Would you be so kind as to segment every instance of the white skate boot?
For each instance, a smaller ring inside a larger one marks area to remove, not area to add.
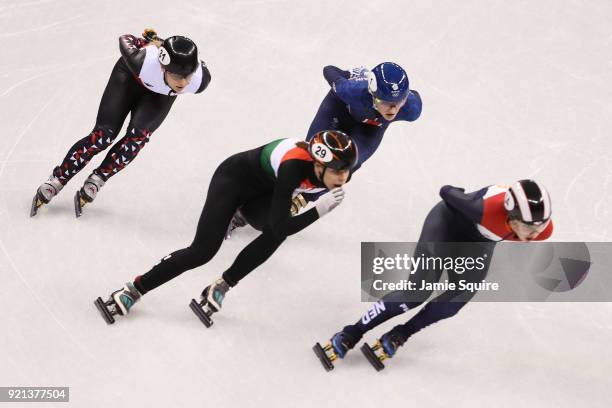
[[[44,204],[48,204],[54,196],[56,196],[61,190],[63,186],[58,178],[52,175],[48,180],[39,186],[35,195],[32,201],[30,216],[32,217],[37,214],[38,209]]]
[[[82,188],[76,192],[74,199],[75,213],[77,218],[81,216],[83,207],[88,203],[93,202],[98,193],[101,188],[105,183],[99,175],[92,173],[86,180]]]

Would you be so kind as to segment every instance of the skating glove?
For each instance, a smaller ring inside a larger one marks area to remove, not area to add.
[[[322,195],[315,203],[315,207],[320,217],[322,217],[329,212],[335,208],[341,203],[344,198],[345,193],[341,187],[337,187]]]

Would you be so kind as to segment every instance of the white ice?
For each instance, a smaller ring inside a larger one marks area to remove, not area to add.
[[[439,186],[449,183],[471,189],[528,177],[536,178],[550,189],[554,205],[555,241],[610,241],[612,237],[612,141],[612,3],[608,1],[289,1],[34,1],[0,0],[0,386],[71,386],[70,406],[234,407],[393,406],[608,407],[612,382],[612,306],[608,303],[472,303],[457,316],[416,334],[378,374],[355,349],[330,373],[325,373],[310,348],[361,316],[367,305],[360,302],[359,253],[361,241],[415,241],[427,211],[436,203]],[[328,87],[322,76],[323,65],[371,67],[389,59],[407,68],[412,88],[419,90],[425,106],[418,122],[392,124],[378,152],[347,187],[347,199],[337,210],[290,240],[266,263],[232,290],[212,329],[205,329],[186,304],[231,263],[239,250],[257,235],[253,230],[240,230],[208,265],[189,272],[146,296],[130,316],[108,327],[91,302],[146,271],[163,256],[191,242],[212,172],[224,157],[280,137],[303,137]],[[102,91],[118,55],[118,35],[141,32],[144,27],[154,27],[161,36],[184,33],[196,41],[214,79],[203,95],[180,97],[169,116],[136,161],[109,182],[81,219],[73,218],[72,194],[104,156],[100,155],[70,183],[56,200],[31,220],[28,215],[31,196],[72,144],[92,129]],[[414,312],[397,318],[365,337],[370,342]]]

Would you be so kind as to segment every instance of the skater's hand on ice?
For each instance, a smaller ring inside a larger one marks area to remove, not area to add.
[[[335,208],[341,203],[344,198],[345,193],[341,187],[337,187],[322,195],[315,203],[315,207],[320,217],[326,214]]]

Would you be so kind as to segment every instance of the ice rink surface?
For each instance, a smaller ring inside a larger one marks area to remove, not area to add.
[[[380,374],[375,372],[356,349],[330,373],[324,372],[310,347],[358,319],[368,306],[360,302],[360,241],[416,241],[426,213],[437,202],[440,185],[451,184],[469,189],[531,177],[543,182],[552,194],[556,241],[611,241],[612,3],[608,1],[196,1],[0,1],[0,307],[0,386],[70,386],[71,407],[226,407],[402,406],[419,407],[609,407],[612,382],[612,304],[597,303],[472,303],[456,316],[413,336]],[[379,150],[346,188],[348,197],[336,211],[288,240],[270,260],[231,291],[212,329],[205,329],[187,307],[189,301],[224,270],[257,232],[245,228],[224,244],[213,262],[185,274],[143,298],[130,316],[108,327],[91,302],[146,271],[164,255],[190,244],[213,170],[225,157],[281,137],[303,137],[328,87],[322,76],[323,65],[370,67],[390,59],[408,70],[411,88],[420,91],[424,106],[422,117],[414,123],[401,122],[391,125]],[[179,97],[169,116],[134,163],[109,181],[81,219],[74,219],[71,196],[104,155],[97,156],[37,218],[28,218],[31,196],[72,144],[92,130],[100,98],[118,54],[118,36],[127,33],[139,34],[146,27],[154,27],[161,37],[181,33],[194,39],[213,76],[204,94]],[[368,343],[413,313],[396,318],[365,337]]]

